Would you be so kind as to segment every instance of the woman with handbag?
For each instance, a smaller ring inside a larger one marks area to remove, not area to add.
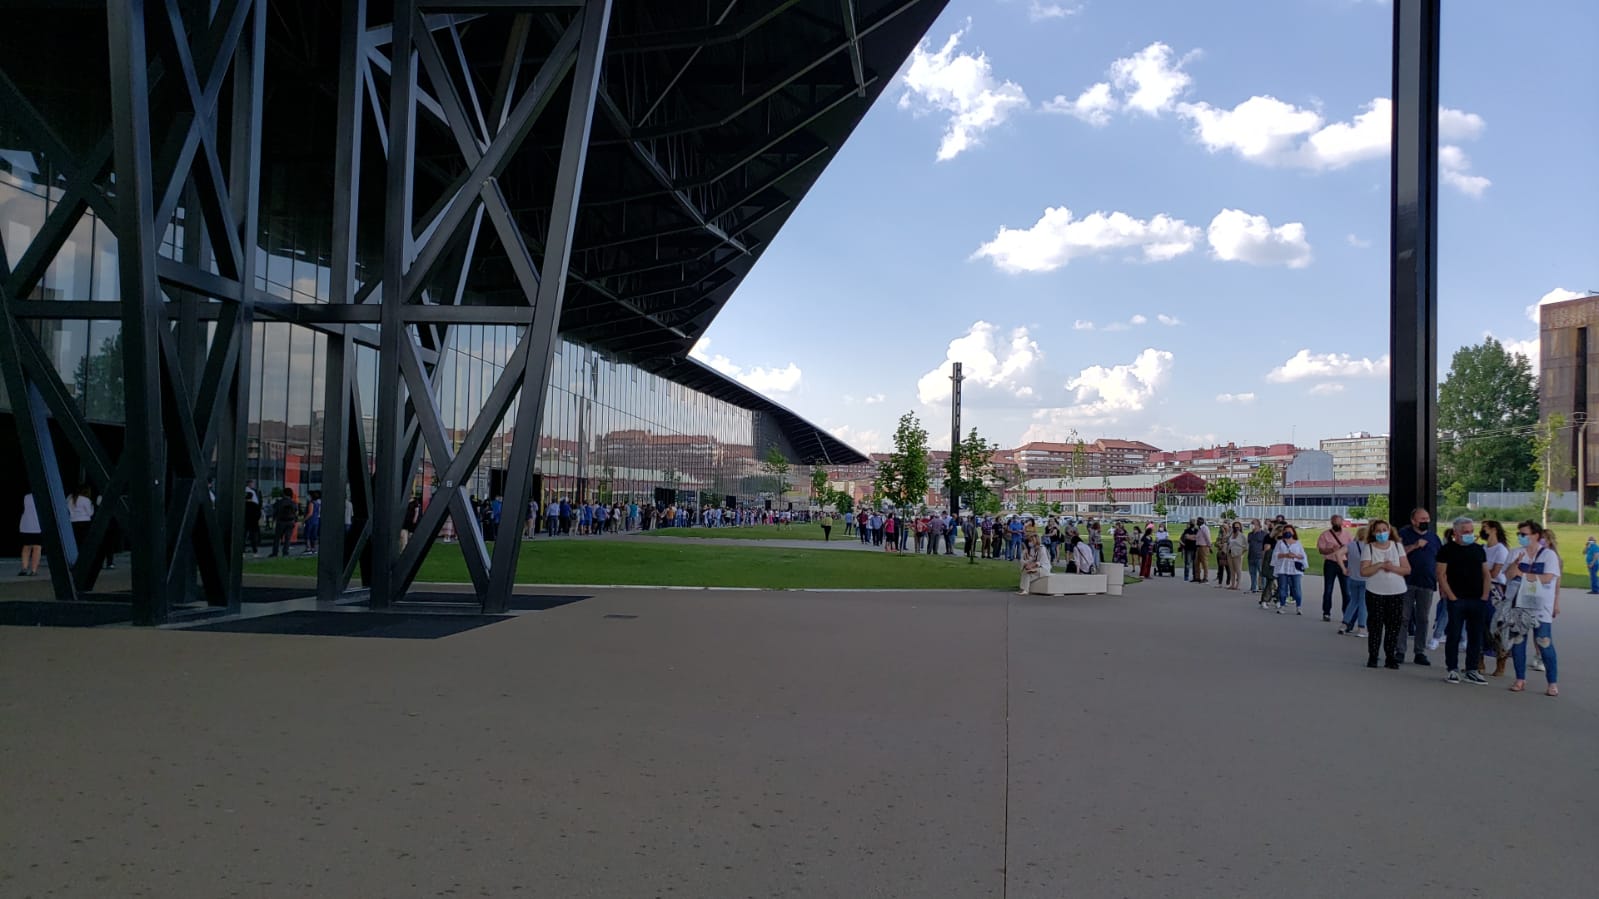
[[[1296,604],[1296,614],[1302,615],[1302,578],[1308,562],[1306,552],[1297,539],[1297,531],[1291,526],[1285,528],[1274,552],[1274,571],[1278,584],[1278,615],[1286,611],[1286,603],[1291,594]]]
[[[1495,634],[1501,646],[1510,645],[1516,678],[1510,688],[1510,692],[1524,692],[1527,666],[1527,644],[1529,635],[1535,644],[1544,669],[1547,683],[1546,695],[1553,697],[1559,695],[1557,658],[1552,638],[1552,622],[1559,614],[1559,579],[1562,569],[1556,546],[1554,533],[1529,520],[1518,525],[1518,551],[1513,554],[1506,570],[1512,578],[1507,591],[1512,597],[1512,609],[1495,621]]]

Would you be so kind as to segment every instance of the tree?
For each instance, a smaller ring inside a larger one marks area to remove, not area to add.
[[[1207,484],[1205,494],[1207,501],[1215,505],[1230,506],[1238,502],[1242,491],[1237,481],[1229,478],[1217,478]]]
[[[1364,509],[1368,521],[1379,519],[1388,520],[1390,516],[1390,506],[1388,496],[1383,494],[1375,494],[1368,497],[1367,504]]]
[[[1570,464],[1560,457],[1558,451],[1561,433],[1566,428],[1566,417],[1554,412],[1538,425],[1532,444],[1532,451],[1535,457],[1531,467],[1535,475],[1534,493],[1540,498],[1542,508],[1541,521],[1546,527],[1549,523],[1549,507],[1551,494],[1556,491],[1556,486],[1572,475]]]
[[[854,510],[854,504],[852,496],[845,491],[828,488],[827,498],[823,505],[830,504],[834,506],[835,510],[841,514],[851,514]]]
[[[977,510],[979,505],[985,505],[986,497],[993,494],[988,482],[994,478],[993,456],[998,447],[982,438],[974,426],[960,442],[945,464],[946,479],[966,508]]]
[[[1469,498],[1468,490],[1463,482],[1456,480],[1444,488],[1444,502],[1451,507],[1457,508],[1466,506]]]
[[[1269,465],[1261,465],[1251,473],[1245,484],[1248,494],[1260,504],[1267,505],[1277,502],[1280,498],[1280,492],[1278,488],[1278,473],[1276,467]]]
[[[813,501],[819,505],[825,505],[828,498],[828,482],[827,471],[820,466],[812,467],[810,482]]]
[[[879,463],[877,476],[874,484],[877,496],[903,509],[914,509],[924,505],[930,481],[929,468],[928,435],[913,412],[907,412],[901,417],[894,436],[894,449],[887,460]]]
[[[772,477],[773,495],[774,502],[781,499],[791,485],[786,481],[786,476],[790,470],[790,463],[775,445],[770,447],[761,465],[761,469]]]
[[[1507,490],[1532,489],[1537,477],[1534,452],[1525,435],[1538,424],[1538,394],[1529,359],[1518,353],[1509,353],[1498,340],[1488,336],[1481,344],[1461,348],[1454,353],[1449,372],[1439,388],[1437,419],[1439,434],[1438,469],[1440,483],[1452,485],[1458,481],[1468,491],[1498,490],[1502,480]]]

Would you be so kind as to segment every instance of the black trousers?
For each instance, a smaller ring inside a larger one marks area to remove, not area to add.
[[[1323,560],[1323,572],[1324,582],[1322,607],[1324,616],[1330,615],[1334,582],[1336,581],[1341,596],[1340,609],[1340,614],[1345,610],[1348,600],[1348,596],[1346,576],[1340,566],[1335,562]]]
[[[274,538],[274,547],[272,555],[276,556],[281,555],[288,556],[292,538],[295,528],[295,522],[277,522]]]
[[[1483,650],[1484,625],[1488,617],[1490,606],[1487,601],[1480,599],[1468,599],[1462,597],[1452,602],[1448,601],[1448,621],[1446,627],[1446,640],[1445,655],[1447,670],[1461,670],[1457,667],[1459,642],[1464,629],[1467,643],[1466,670],[1476,670],[1481,665]]]
[[[1368,593],[1367,599],[1368,613],[1368,657],[1375,660],[1381,647],[1385,661],[1398,661],[1398,641],[1402,620],[1403,594],[1383,595]]]

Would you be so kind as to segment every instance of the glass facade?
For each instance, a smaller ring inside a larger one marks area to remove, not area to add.
[[[755,449],[758,414],[606,356],[584,345],[563,339],[558,345],[549,380],[535,470],[540,498],[654,500],[660,488],[675,491],[680,501],[696,502],[700,493],[754,494],[759,478]],[[263,488],[292,487],[298,496],[321,486],[326,335],[280,321],[254,324],[249,380],[248,474]],[[119,308],[108,304],[106,320],[36,320],[31,324],[88,420],[109,426],[122,423],[122,373]],[[450,439],[459,447],[520,337],[520,326],[458,326],[451,328],[433,378],[438,406]],[[60,178],[39,155],[23,150],[0,150],[0,231],[7,260],[14,267],[64,194]],[[79,221],[29,300],[119,300],[116,241],[91,211]],[[331,291],[325,234],[308,241],[287,222],[266,217],[257,251],[257,287],[285,301],[327,303]],[[470,492],[485,498],[497,491],[510,457],[513,405],[467,485]],[[369,451],[376,441],[372,412],[377,393],[376,350],[357,347],[356,369]],[[176,258],[185,253],[184,213],[180,208],[164,235],[162,254]],[[430,459],[414,475],[416,488],[430,487],[434,475]],[[11,408],[0,384],[0,412]],[[0,134],[0,145],[15,144],[14,135]]]

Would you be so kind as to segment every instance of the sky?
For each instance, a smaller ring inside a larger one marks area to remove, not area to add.
[[[1006,447],[1030,440],[1141,438],[1165,449],[1292,440],[1302,446],[1357,431],[1387,432],[1390,5],[1380,0],[1060,0],[953,0],[694,349],[695,355],[783,403],[863,451],[889,450],[899,416],[914,411],[939,447],[949,446],[949,362],[964,363],[963,425]],[[1593,73],[1599,2],[1544,0],[1532,5],[1453,0],[1444,7],[1441,59],[1439,289],[1440,378],[1454,350],[1491,334],[1536,359],[1537,304],[1599,290],[1599,80]]]

